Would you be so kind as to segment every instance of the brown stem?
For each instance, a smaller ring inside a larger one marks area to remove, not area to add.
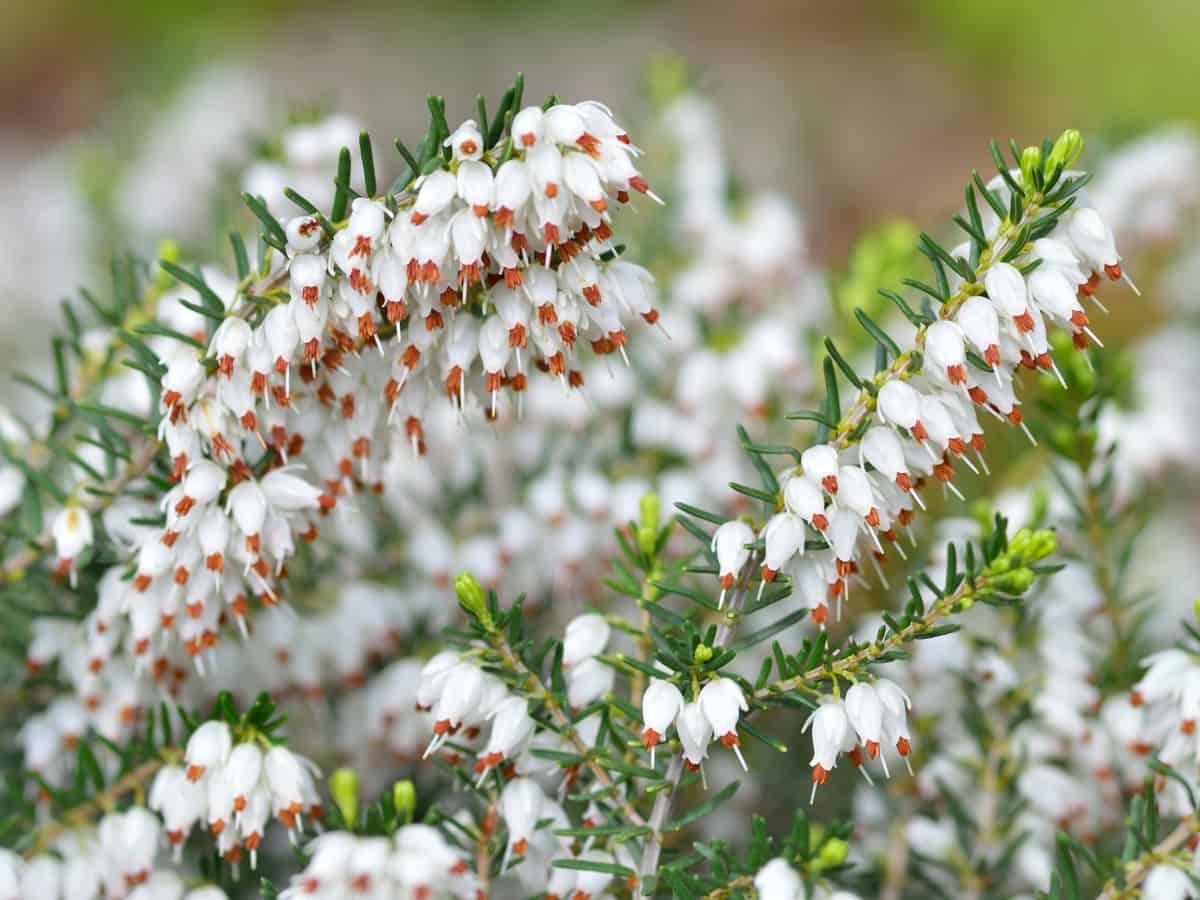
[[[33,842],[24,855],[29,858],[44,850],[58,837],[70,829],[84,824],[98,813],[109,811],[124,795],[139,789],[166,764],[166,750],[163,757],[145,762],[97,794],[90,800],[66,811],[59,818],[44,825],[36,831]]]
[[[982,575],[974,579],[965,579],[954,592],[939,599],[929,607],[923,616],[881,641],[873,643],[848,656],[839,659],[827,666],[817,666],[799,675],[779,681],[760,689],[753,694],[754,700],[765,700],[782,693],[798,689],[820,680],[849,672],[853,672],[877,660],[893,649],[897,649],[933,627],[937,620],[953,612],[963,599],[987,584],[988,578]]]
[[[592,748],[585,744],[552,692],[548,690],[537,675],[527,668],[500,633],[493,635],[493,646],[501,655],[506,666],[521,675],[527,683],[526,691],[542,700],[559,730],[573,745],[577,753],[583,756],[590,771],[612,796],[628,820],[635,825],[646,825],[645,820],[626,798],[620,796],[612,778],[599,762],[592,757]],[[533,684],[533,689],[528,688],[528,684]]]

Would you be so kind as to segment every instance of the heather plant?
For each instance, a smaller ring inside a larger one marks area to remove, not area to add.
[[[1151,468],[1127,456],[1150,436],[1125,419],[1137,381],[1130,354],[1103,348],[1105,304],[1139,303],[1115,235],[1146,206],[1154,184],[1121,193],[1116,222],[1092,199],[1081,134],[990,149],[986,175],[972,170],[947,242],[895,222],[865,239],[833,286],[806,256],[804,221],[782,197],[737,191],[711,105],[686,89],[660,96],[644,140],[600,101],[528,103],[520,76],[493,109],[481,94],[471,118],[453,126],[438,96],[420,142],[395,141],[395,163],[342,116],[290,122],[241,172],[248,223],[230,232],[228,259],[189,260],[165,234],[157,260],[118,256],[108,288],[65,302],[46,381],[20,374],[49,412],[4,418],[1,449],[6,777],[0,833],[0,899],[303,897],[810,897],[1186,897],[1193,889],[1199,632],[1168,648],[1146,629],[1148,599],[1130,587]],[[1019,462],[1039,476],[1013,488]],[[1147,166],[1124,163],[1123,188]]]

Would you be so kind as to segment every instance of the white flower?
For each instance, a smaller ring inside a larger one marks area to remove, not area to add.
[[[775,515],[769,520],[763,531],[765,550],[761,575],[763,584],[774,580],[779,570],[798,552],[802,553],[805,546],[806,532],[803,520],[787,511]]]
[[[452,153],[455,159],[462,160],[478,160],[485,149],[483,136],[477,123],[472,119],[468,119],[462,124],[444,141],[443,145],[452,148]]]
[[[778,857],[766,863],[754,876],[754,887],[759,900],[805,900],[806,895],[801,877],[784,858]]]
[[[1084,207],[1076,209],[1067,221],[1067,232],[1071,243],[1091,269],[1096,271],[1103,270],[1111,278],[1116,279],[1122,276],[1120,263],[1121,259],[1116,249],[1113,234],[1096,210]]]
[[[901,427],[911,432],[914,439],[919,441],[925,438],[924,430],[920,426],[920,394],[906,382],[893,379],[886,382],[879,390],[877,398],[877,409],[880,417],[884,422]]]
[[[253,339],[253,333],[249,324],[243,319],[236,316],[229,316],[224,319],[214,333],[210,344],[212,352],[217,360],[219,373],[227,379],[232,376],[236,364],[245,354]]]
[[[65,566],[70,575],[74,587],[76,576],[74,561],[94,540],[93,527],[89,513],[78,505],[70,505],[63,508],[58,514],[53,524],[52,531],[61,565]]]
[[[842,752],[851,733],[845,707],[840,701],[828,700],[820,705],[808,718],[804,725],[804,730],[811,730],[813,743],[813,756],[810,762],[812,767],[813,797],[818,785],[826,783],[829,774],[837,765],[837,758]]]
[[[435,736],[442,739],[456,732],[466,718],[473,714],[482,697],[485,685],[483,673],[478,667],[470,663],[461,662],[457,664],[447,675],[443,688],[433,711]]]
[[[238,744],[232,750],[226,762],[224,770],[227,778],[227,786],[230,793],[233,810],[240,813],[245,810],[248,797],[257,785],[263,770],[263,753],[254,743],[247,742]]]
[[[720,677],[708,682],[700,691],[699,700],[703,713],[709,724],[715,737],[726,747],[734,750],[744,770],[746,765],[740,750],[740,740],[736,730],[740,712],[748,711],[749,706],[740,686],[730,678]]]
[[[59,900],[62,877],[61,865],[58,860],[51,856],[42,854],[26,862],[21,875],[21,885],[20,897],[24,900]]]
[[[576,873],[575,890],[572,900],[590,900],[603,894],[613,877],[609,872],[590,870],[581,870]],[[613,864],[613,857],[609,854],[596,850],[588,850],[579,855],[578,859],[599,863]]]
[[[511,759],[534,731],[535,723],[527,712],[527,700],[520,696],[510,696],[499,704],[491,715],[492,727],[487,745],[480,754],[476,769],[481,775],[498,766],[506,759]]]
[[[273,745],[263,757],[262,770],[265,783],[270,793],[272,806],[278,819],[291,831],[300,824],[299,817],[305,806],[315,795],[311,772],[312,764],[283,746]]]
[[[536,782],[526,778],[518,778],[509,782],[500,795],[500,811],[509,833],[509,850],[513,855],[520,856],[524,855],[534,835],[534,829],[541,818],[545,799],[542,789]]]
[[[582,709],[612,690],[616,674],[612,668],[594,657],[588,657],[566,671],[568,702],[573,709]]]
[[[899,754],[904,757],[907,765],[907,758],[911,750],[910,742],[911,738],[907,725],[907,710],[911,707],[911,702],[906,694],[898,685],[886,678],[879,678],[874,685],[874,690],[883,707],[883,729],[889,741],[893,742]]]
[[[642,697],[643,724],[642,741],[644,746],[651,750],[651,765],[654,765],[654,752],[657,744],[663,739],[684,705],[684,697],[675,685],[662,679],[651,679]]]
[[[598,614],[590,613],[576,617],[568,624],[564,632],[562,665],[568,669],[602,652],[607,644],[611,629],[604,617]]]
[[[530,106],[522,109],[514,117],[511,130],[517,142],[524,147],[532,147],[542,136],[543,111],[539,107]]]
[[[956,315],[956,321],[966,339],[973,345],[987,363],[994,367],[999,365],[1001,361],[999,346],[999,322],[995,308],[985,297],[975,296],[967,299],[960,307]]]
[[[750,526],[740,520],[731,520],[718,527],[712,538],[711,549],[717,555],[720,582],[722,590],[719,603],[722,607],[726,592],[732,588],[739,573],[750,557],[750,551],[747,546],[755,541],[755,535]]]
[[[314,509],[321,505],[322,491],[298,476],[291,473],[285,468],[273,470],[262,478],[260,485],[270,507],[283,512],[296,512],[309,509]]]
[[[801,466],[805,475],[831,495],[837,495],[839,488],[837,475],[839,463],[837,450],[829,444],[818,444],[808,448],[801,454]]]
[[[819,531],[824,530],[828,525],[828,520],[825,514],[825,499],[818,484],[806,476],[794,476],[788,479],[784,487],[784,500],[786,509],[810,524]]]
[[[186,773],[190,781],[197,782],[211,769],[224,766],[232,749],[232,735],[227,724],[220,720],[213,720],[202,723],[190,736],[185,749]]]
[[[412,225],[422,225],[431,217],[439,214],[449,206],[457,194],[457,181],[454,175],[444,169],[437,169],[422,179],[411,217]]]
[[[683,706],[676,720],[676,728],[679,736],[686,765],[694,769],[700,766],[707,755],[707,747],[713,736],[712,727],[698,699]]]
[[[1173,865],[1167,864],[1159,864],[1151,868],[1142,886],[1142,896],[1148,900],[1186,900],[1193,895],[1193,884],[1185,871]]]
[[[939,320],[928,327],[925,334],[925,348],[934,371],[951,385],[966,384],[964,336],[962,329],[955,322],[947,320]]]
[[[188,777],[184,769],[174,766],[165,766],[156,776],[148,796],[148,805],[162,816],[168,841],[173,846],[177,859],[182,854],[182,845],[194,825],[204,816],[207,801],[206,790],[202,784]]]

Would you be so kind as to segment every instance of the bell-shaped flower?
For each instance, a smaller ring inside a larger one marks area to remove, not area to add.
[[[800,464],[806,477],[818,484],[831,495],[837,495],[839,488],[837,476],[839,463],[837,450],[830,444],[820,444],[809,447],[802,453]]]
[[[506,785],[500,796],[500,812],[508,831],[509,839],[508,848],[510,853],[517,856],[523,856],[528,848],[533,837],[538,822],[542,817],[543,807],[546,801],[542,788],[533,780],[526,778],[516,778]]]
[[[950,320],[939,320],[928,326],[925,335],[925,349],[934,371],[952,385],[966,384],[964,335],[959,325]]]
[[[568,703],[574,709],[579,709],[589,705],[611,691],[614,683],[615,673],[613,669],[595,657],[587,657],[569,669],[566,674]]]
[[[723,606],[724,597],[727,591],[732,588],[739,573],[750,557],[750,551],[747,546],[755,541],[754,531],[744,522],[736,519],[724,523],[717,528],[712,539],[711,548],[717,557],[721,590],[719,606]]]
[[[513,758],[534,731],[535,721],[528,715],[526,698],[520,696],[510,696],[499,704],[491,715],[492,725],[487,744],[480,754],[475,768],[480,775],[501,765],[505,760]]]
[[[91,517],[87,510],[76,504],[70,504],[62,509],[55,518],[52,529],[56,552],[61,564],[69,574],[74,587],[76,576],[75,561],[80,554],[94,542],[94,535]]]
[[[713,729],[698,699],[684,705],[680,711],[675,723],[686,765],[693,769],[698,768],[707,756],[707,748],[713,737]]]
[[[783,857],[777,857],[766,863],[754,876],[754,889],[759,900],[805,900],[806,894],[802,879],[792,866]]]
[[[412,225],[421,225],[447,208],[457,195],[457,178],[445,169],[436,169],[421,180],[411,216]]]
[[[984,276],[984,284],[987,295],[1000,313],[1013,321],[1019,332],[1027,332],[1033,330],[1033,323],[1029,315],[1029,291],[1024,277],[1016,267],[1007,262],[997,262],[990,265]]]
[[[858,682],[850,687],[845,696],[845,711],[850,724],[870,759],[876,759],[879,755],[881,743],[884,739],[883,719],[884,709],[882,702],[873,685],[863,682]],[[886,774],[886,758],[884,764]]]
[[[196,782],[212,769],[224,766],[232,750],[232,734],[227,723],[220,720],[211,720],[201,724],[188,739],[185,751],[186,772],[188,780]]]
[[[891,378],[880,388],[876,400],[878,412],[883,422],[908,430],[916,441],[923,440],[926,436],[920,422],[920,393],[906,382]]]
[[[1116,279],[1122,276],[1120,264],[1121,259],[1116,249],[1113,234],[1095,208],[1077,208],[1067,221],[1067,234],[1071,243],[1091,269],[1098,271],[1103,269],[1110,278]]]
[[[808,717],[802,728],[806,731],[811,730],[813,745],[813,755],[810,763],[812,767],[813,797],[818,785],[826,783],[829,774],[837,765],[837,759],[842,751],[850,730],[850,724],[845,707],[840,701],[830,699],[825,701]]]
[[[967,341],[979,352],[985,361],[994,367],[999,365],[1001,361],[999,346],[999,322],[995,307],[986,297],[974,296],[967,299],[958,310],[955,319]]]
[[[765,550],[761,576],[763,584],[773,581],[780,569],[798,552],[803,552],[806,539],[806,531],[803,519],[786,511],[774,515],[767,523],[763,531]]]
[[[665,736],[668,730],[674,723],[684,704],[684,699],[678,688],[670,682],[662,679],[652,679],[642,698],[643,727],[642,736],[643,745],[651,751],[651,766],[654,766],[654,754],[656,746]]]
[[[595,613],[588,613],[576,617],[569,622],[564,632],[562,666],[568,669],[604,651],[610,636],[611,628],[603,616]]]
[[[709,724],[715,737],[726,747],[734,750],[744,770],[746,765],[740,750],[740,739],[737,733],[737,725],[741,712],[748,711],[749,707],[743,691],[735,681],[726,677],[719,677],[708,682],[700,691],[699,700],[703,713]]]
[[[894,744],[898,753],[905,758],[906,765],[908,765],[907,757],[911,751],[911,737],[907,723],[907,712],[911,705],[909,697],[896,683],[884,678],[876,680],[874,687],[883,709],[883,730],[889,741]]]
[[[519,111],[514,117],[511,130],[515,140],[521,147],[528,148],[533,146],[542,138],[543,132],[542,128],[544,115],[543,110],[537,106],[528,106]]]

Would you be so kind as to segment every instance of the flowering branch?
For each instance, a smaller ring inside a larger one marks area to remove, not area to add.
[[[162,748],[160,757],[144,762],[107,787],[97,793],[89,800],[60,814],[56,819],[38,828],[33,835],[32,842],[24,854],[28,859],[43,852],[61,835],[88,822],[97,815],[111,811],[126,795],[136,791],[142,791],[160,770],[182,754],[178,749]]]
[[[662,847],[662,834],[672,807],[672,802],[684,770],[685,757],[682,751],[672,756],[664,777],[667,786],[658,793],[648,823],[650,833],[644,846],[639,873],[639,881],[645,894],[652,893],[651,879],[657,873]],[[753,552],[744,564],[738,576],[738,587],[732,596],[721,620],[712,648],[716,651],[726,648],[734,635],[739,614],[749,594],[751,578],[760,563],[759,555]]]
[[[560,734],[567,738],[575,749],[583,758],[588,768],[605,790],[621,808],[628,821],[640,827],[647,823],[629,801],[620,791],[607,770],[593,757],[592,749],[584,741],[560,704],[555,694],[547,688],[540,678],[527,667],[498,628],[491,633],[492,645],[499,654],[503,664],[518,675],[521,680],[517,686],[532,698],[543,702]]]

